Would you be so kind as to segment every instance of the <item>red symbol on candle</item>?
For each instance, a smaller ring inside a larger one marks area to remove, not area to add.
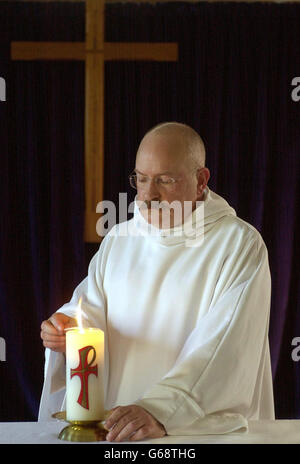
[[[71,379],[77,375],[80,377],[81,383],[81,388],[79,396],[77,401],[83,408],[89,409],[88,381],[89,374],[93,374],[98,377],[98,365],[92,366],[92,365],[95,360],[96,356],[96,349],[92,346],[87,346],[78,350],[79,354],[79,364],[76,369],[71,369]],[[93,356],[90,362],[88,364],[88,356],[91,350],[93,352]]]

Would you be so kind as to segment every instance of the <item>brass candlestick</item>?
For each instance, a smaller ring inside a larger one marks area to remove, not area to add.
[[[76,442],[85,442],[106,441],[106,436],[108,432],[105,428],[102,421],[68,421],[66,418],[66,411],[56,412],[52,417],[61,421],[67,422],[71,425],[66,426],[59,434],[58,438],[62,440]]]

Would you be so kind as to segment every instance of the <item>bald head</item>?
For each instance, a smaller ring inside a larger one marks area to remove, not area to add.
[[[197,169],[205,166],[205,149],[203,141],[197,132],[189,126],[178,122],[165,122],[154,127],[146,133],[139,146],[137,154],[137,159],[147,144],[156,142],[160,144],[168,145],[174,154],[174,162],[176,162],[175,157],[179,162],[179,160],[192,169]]]
[[[205,149],[201,137],[189,126],[175,122],[167,122],[156,126],[146,133],[139,146],[136,159],[135,173],[136,177],[137,199],[143,202],[148,208],[140,211],[148,222],[157,226],[165,228],[160,216],[156,220],[151,217],[151,204],[155,202],[164,203],[169,205],[180,204],[180,209],[176,208],[176,214],[172,211],[173,205],[169,213],[170,224],[174,225],[184,221],[186,215],[196,208],[197,201],[202,199],[210,175],[209,171],[205,166]],[[191,206],[191,210],[187,212],[184,205],[188,202]]]

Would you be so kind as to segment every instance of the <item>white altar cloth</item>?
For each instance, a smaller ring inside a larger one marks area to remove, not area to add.
[[[249,431],[246,433],[234,433],[222,435],[176,436],[168,436],[158,439],[150,439],[142,441],[132,442],[126,442],[132,445],[141,443],[148,444],[159,444],[163,445],[168,444],[300,444],[300,420],[268,420],[266,421],[249,421]],[[53,420],[48,422],[7,422],[0,423],[0,444],[73,444],[58,439],[58,434],[66,424],[65,423]],[[96,442],[108,445],[118,445],[118,443],[110,442]]]

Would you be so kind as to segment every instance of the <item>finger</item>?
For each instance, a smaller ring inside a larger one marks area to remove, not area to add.
[[[60,346],[64,346],[66,345],[66,341],[64,340],[59,341],[43,340],[43,343],[44,345],[47,344],[47,347],[51,347],[51,348],[55,346],[55,345]]]
[[[106,430],[109,431],[109,426],[108,428],[107,421],[109,417],[110,417],[112,412],[118,408],[116,407],[106,411],[105,410],[104,419],[103,425]]]
[[[136,433],[132,434],[129,438],[130,441],[141,440],[147,438],[160,438],[164,437],[167,433],[164,427],[161,423],[157,422],[155,423],[146,423],[139,429],[138,429]]]
[[[115,440],[115,439],[123,429],[125,427],[129,424],[132,419],[130,416],[126,415],[120,419],[111,427],[109,432],[107,436],[108,441]]]
[[[64,345],[58,345],[57,343],[53,343],[49,342],[50,343],[44,342],[43,344],[45,348],[49,348],[51,351],[55,351],[59,353],[65,353],[66,351],[66,346]]]
[[[41,327],[42,331],[43,331],[50,334],[58,334],[58,330],[56,328],[52,323],[50,320],[47,320],[42,322]]]
[[[117,422],[126,414],[130,411],[130,409],[126,407],[122,407],[118,406],[112,410],[112,412],[108,417],[105,422],[106,427],[109,429]]]
[[[150,437],[149,429],[145,424],[137,430],[129,437],[129,441],[137,441],[145,439]]]
[[[132,414],[126,414],[120,418],[110,430],[110,431],[107,436],[108,441],[109,440],[115,440],[115,439],[126,426],[131,422],[136,420],[137,418],[132,416]],[[132,434],[133,430],[131,430]]]
[[[136,434],[136,433],[139,429],[145,425],[144,419],[138,418],[134,420],[131,420],[118,434],[115,438],[114,441],[118,442],[124,440],[129,440],[132,435]]]
[[[109,409],[111,410],[106,411],[106,417],[108,418],[111,414],[112,412],[119,408],[119,406],[116,406],[116,407]]]
[[[59,335],[53,335],[43,331],[41,333],[41,337],[44,341],[57,342],[65,342],[66,337],[65,334]]]
[[[49,319],[50,323],[51,322],[58,332],[62,333],[69,318],[66,317],[66,322],[63,322],[62,319],[65,319],[63,316],[65,316],[66,315],[57,314],[53,314]]]
[[[44,341],[43,340],[43,344],[45,348],[48,348],[52,350],[52,351],[63,352],[64,352],[66,347],[65,343],[50,342]]]
[[[79,327],[78,326],[76,319],[72,318],[70,318],[68,322],[64,325],[64,329],[69,328]]]

